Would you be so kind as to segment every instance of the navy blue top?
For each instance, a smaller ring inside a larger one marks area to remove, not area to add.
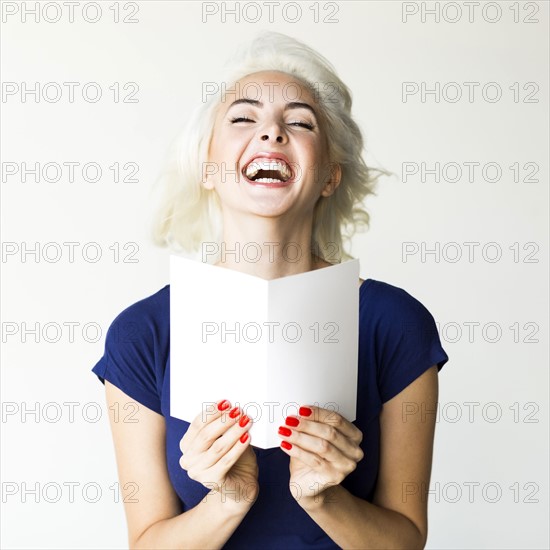
[[[367,279],[360,285],[357,412],[354,423],[363,433],[362,448],[364,457],[341,484],[354,495],[372,502],[379,466],[379,416],[383,403],[394,397],[430,367],[437,364],[439,371],[449,359],[441,345],[433,316],[418,300],[402,289],[381,281]],[[190,423],[170,417],[170,326],[169,319],[170,289],[168,284],[156,293],[129,306],[114,319],[107,332],[104,355],[92,369],[102,382],[106,379],[136,401],[166,417],[166,461],[171,482],[180,500],[183,513],[196,505],[206,496],[210,489],[189,477],[179,464],[181,454],[179,444]],[[259,497],[223,548],[256,549],[330,549],[339,548],[296,502],[289,491],[289,456],[278,447],[262,450],[253,447],[259,463]],[[213,396],[212,399],[222,398],[231,396]]]

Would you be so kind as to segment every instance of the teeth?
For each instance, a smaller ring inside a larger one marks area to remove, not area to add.
[[[260,170],[265,170],[278,171],[282,177],[284,181],[288,180],[292,174],[290,167],[285,162],[274,159],[271,160],[267,159],[255,159],[247,166],[245,174],[249,179],[253,179]],[[270,178],[261,178],[265,180]]]
[[[282,183],[283,181],[283,180],[271,178],[259,178],[253,181],[256,181],[254,182],[269,183]]]

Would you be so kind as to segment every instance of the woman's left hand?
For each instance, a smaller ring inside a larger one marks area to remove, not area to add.
[[[283,440],[280,448],[290,456],[290,489],[293,496],[303,507],[314,500],[319,501],[318,496],[330,487],[341,483],[356,467],[357,463],[363,459],[364,454],[359,445],[364,437],[361,430],[335,411],[309,405],[300,407],[298,416],[292,415],[286,418],[285,425],[279,428],[279,435]]]

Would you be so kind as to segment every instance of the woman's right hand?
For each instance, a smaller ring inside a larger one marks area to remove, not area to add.
[[[215,493],[222,493],[222,502],[230,500],[247,508],[251,507],[257,498],[259,489],[258,478],[258,467],[255,453],[250,445],[250,436],[248,432],[253,421],[237,407],[233,408],[226,399],[217,404],[215,413],[201,413],[195,417],[180,442],[180,448],[183,454],[179,462],[190,478],[203,484]]]

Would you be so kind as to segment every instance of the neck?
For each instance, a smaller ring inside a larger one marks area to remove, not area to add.
[[[311,252],[312,217],[300,219],[297,223],[291,224],[278,218],[271,218],[254,216],[236,220],[230,217],[224,217],[223,224],[223,236],[219,251],[219,260],[215,265],[232,269],[259,277],[268,280],[305,272],[331,265]]]

